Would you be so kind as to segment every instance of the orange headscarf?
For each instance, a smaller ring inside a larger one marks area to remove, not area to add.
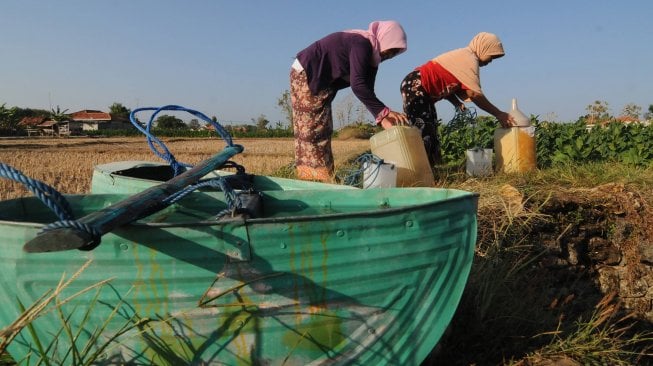
[[[505,54],[501,41],[495,34],[484,32],[480,32],[471,41],[467,47],[454,50],[445,53],[431,60],[438,63],[460,81],[465,87],[478,93],[482,93],[480,82],[479,69],[479,59],[485,56],[490,56],[499,57]]]

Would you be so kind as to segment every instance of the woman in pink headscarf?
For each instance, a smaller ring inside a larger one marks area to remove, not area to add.
[[[504,53],[502,43],[496,35],[490,33],[482,32],[474,37],[467,47],[449,51],[429,61],[408,74],[401,83],[401,88],[404,110],[412,124],[420,128],[429,160],[432,165],[441,162],[440,142],[437,130],[438,124],[435,102],[446,98],[456,108],[465,109],[464,104],[461,100],[471,100],[480,108],[496,117],[503,127],[509,127],[515,122],[507,113],[498,109],[485,97],[480,84],[479,67],[486,66],[495,59],[502,57]]]
[[[351,30],[333,33],[315,42],[298,53],[290,71],[290,90],[293,113],[293,121],[297,175],[300,179],[325,181],[333,180],[334,165],[331,147],[331,137],[333,130],[331,104],[338,90],[351,87],[353,93],[366,107],[374,117],[378,125],[388,128],[396,124],[404,124],[408,122],[406,115],[391,110],[376,97],[374,90],[375,78],[380,63],[407,50],[406,34],[400,24],[395,21],[375,21],[370,24],[368,30]]]

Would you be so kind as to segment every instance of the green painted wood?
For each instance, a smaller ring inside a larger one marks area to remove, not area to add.
[[[319,365],[419,365],[439,340],[455,312],[470,271],[476,237],[477,194],[462,191],[432,188],[400,188],[365,190],[306,190],[262,192],[262,217],[231,222],[211,222],[213,215],[226,207],[221,193],[196,192],[159,212],[106,234],[101,245],[91,251],[26,253],[21,248],[45,224],[57,219],[40,201],[31,197],[0,202],[0,327],[4,327],[20,315],[16,299],[28,305],[57,284],[63,274],[71,275],[89,259],[93,263],[61,294],[63,298],[93,284],[111,278],[110,284],[101,288],[98,302],[92,303],[94,292],[84,294],[62,307],[73,330],[84,329],[76,343],[81,349],[94,328],[110,319],[106,336],[116,332],[129,316],[138,316],[140,326],[126,332],[102,352],[108,360],[138,364]],[[123,195],[93,195],[68,196],[76,215],[89,214],[127,198]],[[49,312],[33,323],[41,343],[49,344],[62,325],[56,312]],[[24,330],[9,347],[9,352],[18,362],[35,350],[34,339]],[[70,365],[70,359],[63,359],[72,346],[66,337],[60,337],[50,358]],[[120,315],[110,316],[116,306]],[[27,365],[37,362],[33,356]]]

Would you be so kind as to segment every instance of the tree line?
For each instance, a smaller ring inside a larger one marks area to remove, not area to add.
[[[585,119],[586,123],[591,125],[608,123],[620,118],[625,119],[623,118],[639,121],[640,117],[645,120],[649,120],[653,119],[653,104],[648,105],[648,110],[642,113],[642,107],[633,103],[627,103],[622,109],[620,115],[616,117],[611,114],[608,102],[597,100],[590,104],[586,108],[587,114],[581,118]]]
[[[285,121],[277,121],[273,126],[267,117],[263,114],[251,119],[250,123],[234,124],[225,127],[233,136],[246,137],[274,137],[281,136],[292,137],[292,109],[290,91],[284,90],[276,101]],[[58,105],[50,110],[13,107],[7,107],[5,102],[0,107],[0,135],[6,136],[17,135],[25,135],[25,127],[20,125],[20,121],[26,117],[44,117],[58,122],[69,120],[68,109],[61,109]],[[605,124],[618,119],[630,118],[632,120],[649,120],[653,119],[653,104],[649,105],[647,110],[643,112],[642,107],[633,103],[626,104],[617,118],[611,114],[608,102],[596,100],[585,108],[587,114],[580,117],[586,124]],[[350,93],[346,95],[333,105],[334,129],[337,131],[349,126],[362,127],[372,124],[371,117],[361,102]],[[164,114],[157,117],[152,127],[157,130],[169,134],[180,133],[185,130],[194,131],[211,130],[212,127],[196,119],[185,122],[181,119],[173,115]],[[115,102],[107,108],[112,118],[120,120],[128,120],[132,111],[121,103]],[[119,132],[104,132],[100,131],[91,133],[108,134],[119,134]],[[219,123],[214,115],[211,120]]]

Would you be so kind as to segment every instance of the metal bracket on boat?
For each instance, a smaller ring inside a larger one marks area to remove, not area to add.
[[[242,218],[235,218],[232,220],[225,220],[220,222],[221,226],[217,239],[217,243],[225,243],[224,252],[231,262],[245,262],[251,260],[251,251],[246,221]]]
[[[247,225],[247,219],[251,218],[260,217],[262,213],[262,199],[260,194],[256,192],[244,192],[238,195],[243,206],[233,210],[229,213],[220,215],[217,219],[217,223],[221,225],[220,232],[218,236],[219,241],[230,247],[224,248],[225,253],[231,262],[241,262],[251,260],[251,253]]]

